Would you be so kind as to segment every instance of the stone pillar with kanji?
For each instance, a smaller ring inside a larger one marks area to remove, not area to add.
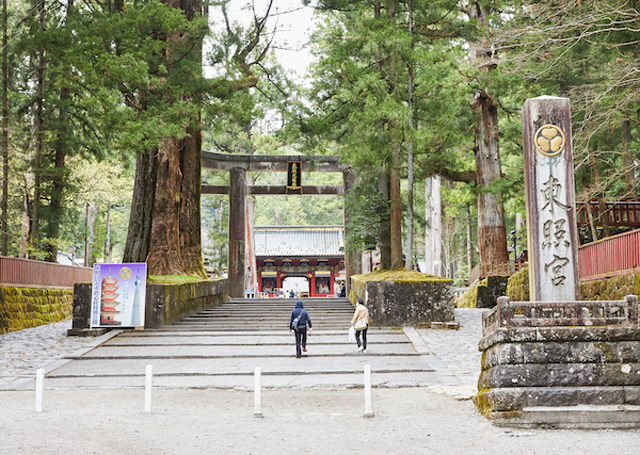
[[[578,240],[576,220],[574,174],[571,132],[570,101],[566,98],[542,96],[525,101],[522,113],[528,244],[530,300],[543,302],[558,301],[574,301],[579,299],[578,251]]]

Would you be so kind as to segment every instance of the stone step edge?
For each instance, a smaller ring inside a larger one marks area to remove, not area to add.
[[[494,425],[502,427],[529,428],[587,429],[623,429],[640,428],[640,406],[634,405],[579,405],[577,406],[551,407],[544,406],[536,407],[527,407],[520,411],[496,411],[489,413],[488,418]]]
[[[364,372],[360,370],[304,371],[267,371],[261,370],[261,376],[305,376],[348,375],[357,374],[361,376]],[[255,372],[251,371],[239,371],[227,372],[205,373],[154,373],[153,377],[219,377],[242,376],[254,376]],[[62,375],[51,374],[47,375],[45,379],[62,379],[85,378],[106,378],[129,377],[145,377],[145,372],[139,373],[115,374],[60,374]],[[399,374],[422,373],[435,373],[435,370],[427,369],[398,369],[396,370],[384,369],[382,370],[371,370],[372,375],[377,374]]]

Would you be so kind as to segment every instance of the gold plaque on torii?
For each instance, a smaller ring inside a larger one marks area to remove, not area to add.
[[[540,127],[534,135],[534,143],[537,150],[544,155],[549,157],[553,157],[561,153],[564,149],[566,142],[565,134],[560,128],[554,125],[548,124]]]

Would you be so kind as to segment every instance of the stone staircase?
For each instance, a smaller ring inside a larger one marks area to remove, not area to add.
[[[263,388],[306,388],[310,387],[337,388],[362,386],[364,365],[369,364],[372,370],[372,385],[380,387],[442,385],[435,370],[439,367],[424,349],[416,349],[402,329],[369,327],[367,353],[357,353],[355,343],[348,342],[348,328],[354,309],[348,299],[310,298],[302,300],[312,322],[314,331],[308,336],[307,351],[300,360],[295,358],[295,341],[288,328],[291,312],[295,305],[296,299],[237,299],[190,316],[177,323],[153,330],[136,330],[114,331],[107,335],[93,348],[69,357],[66,362],[46,373],[46,388],[119,388],[144,387],[146,365],[153,365],[155,387],[188,388],[229,388],[252,389],[255,367],[261,367]]]
[[[291,313],[298,299],[273,299],[234,299],[220,306],[190,316],[177,323],[162,328],[163,331],[215,331],[234,332],[287,331]],[[315,331],[323,330],[339,330],[346,331],[353,315],[354,308],[347,298],[303,298],[304,306],[310,317]]]

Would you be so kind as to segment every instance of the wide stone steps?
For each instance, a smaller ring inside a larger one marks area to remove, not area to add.
[[[111,333],[95,348],[68,357],[68,362],[47,373],[45,384],[46,388],[143,387],[146,366],[153,365],[153,387],[244,388],[252,388],[255,368],[260,366],[263,388],[334,387],[362,387],[364,365],[370,365],[372,372],[372,386],[383,387],[421,386],[442,384],[436,372],[438,366],[422,348],[419,353],[402,329],[371,327],[368,332],[369,345],[366,353],[357,353],[355,343],[348,342],[348,329],[354,308],[347,299],[302,299],[312,321],[314,330],[308,335],[307,350],[301,359],[295,359],[295,338],[287,330],[295,299],[253,299],[233,301],[186,318],[178,323],[153,330],[131,330]]]

